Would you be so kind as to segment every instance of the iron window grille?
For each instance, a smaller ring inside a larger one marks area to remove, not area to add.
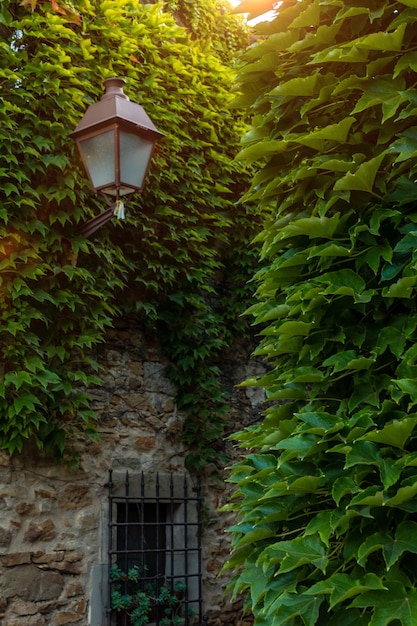
[[[202,615],[201,536],[201,490],[199,481],[192,483],[188,475],[164,474],[146,475],[126,472],[123,478],[116,477],[110,469],[109,476],[109,547],[108,551],[110,571],[116,566],[125,573],[135,568],[139,577],[134,586],[146,592],[152,587],[152,595],[157,598],[167,589],[178,598],[178,605],[175,610],[177,622],[184,626],[193,626],[207,622]],[[175,624],[170,618],[169,607],[157,606],[149,613],[149,624],[160,626]],[[110,605],[108,626],[131,626],[131,621],[126,611],[115,611]],[[132,583],[127,580],[117,583],[122,594],[132,594]],[[115,583],[109,575],[109,594],[110,602],[115,589]]]

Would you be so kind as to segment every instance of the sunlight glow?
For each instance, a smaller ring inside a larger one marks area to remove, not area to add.
[[[264,13],[252,19],[248,19],[248,13],[242,13],[245,17],[247,21],[248,25],[253,26],[261,22],[266,21],[270,21],[276,17],[277,10],[282,4],[284,0],[276,1],[275,8]],[[230,4],[235,8],[241,4],[241,0],[229,0]]]

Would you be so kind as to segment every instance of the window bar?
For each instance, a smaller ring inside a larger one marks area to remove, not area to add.
[[[184,523],[183,527],[184,541],[184,550],[183,555],[184,567],[184,575],[186,584],[185,595],[185,622],[186,626],[188,626],[189,622],[189,592],[188,590],[190,578],[188,574],[189,570],[188,565],[188,557],[189,559],[188,550],[188,511],[187,507],[188,503],[188,487],[187,476],[184,472],[183,492],[184,502]]]
[[[129,540],[128,542],[129,527],[128,523],[129,517],[129,473],[130,472],[126,471],[125,478],[125,489],[124,506],[124,510],[123,527],[122,525],[123,547],[124,552],[123,557],[123,561],[124,565],[123,568],[126,573],[129,569]],[[128,626],[128,619],[126,615],[124,615],[121,622],[123,626]],[[127,579],[124,583],[124,593],[127,594],[128,592],[128,583]],[[117,556],[118,554],[118,546],[116,546]],[[118,522],[121,520],[117,520]]]
[[[123,534],[124,538],[124,569],[126,573],[129,568],[129,552],[128,533],[129,525],[128,527],[129,513],[129,474],[126,470],[125,481],[125,501],[124,530]],[[125,593],[127,593],[127,584],[125,584]]]
[[[109,509],[108,528],[108,593],[107,622],[108,626],[111,626],[111,619],[112,615],[111,610],[111,605],[112,583],[110,573],[110,569],[112,565],[113,529],[113,490],[112,473],[112,469],[109,469],[108,492]]]
[[[155,551],[156,559],[156,576],[155,597],[158,598],[160,593],[161,584],[160,575],[161,550],[160,545],[160,516],[159,514],[160,494],[159,473],[157,471],[156,476],[155,488],[156,518],[156,553]],[[160,612],[158,609],[156,612],[156,622],[157,626],[159,626],[160,622]]]
[[[175,586],[175,582],[174,554],[175,556],[174,547],[174,488],[173,475],[171,472],[170,476],[169,491],[169,518],[170,546],[169,564],[170,563],[169,575]]]
[[[138,530],[140,534],[140,559],[141,575],[144,579],[146,577],[146,573],[145,568],[146,564],[144,555],[145,551],[145,528],[144,524],[145,518],[145,476],[143,470],[141,473],[140,493],[139,516],[139,528]]]
[[[203,606],[202,608],[202,533],[201,510],[202,506],[201,491],[201,483],[200,478],[198,475],[195,489],[197,502],[197,548],[198,570],[198,604],[199,620],[201,620]],[[207,616],[203,616],[203,623],[207,623]],[[204,621],[204,617],[206,618]]]

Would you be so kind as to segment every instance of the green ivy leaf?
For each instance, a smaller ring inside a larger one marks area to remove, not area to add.
[[[361,438],[363,440],[372,441],[381,443],[404,449],[406,443],[409,439],[417,423],[417,417],[413,417],[405,417],[399,420],[394,420],[390,423],[386,425],[383,429],[368,433]]]
[[[405,552],[409,552],[415,554],[417,553],[417,524],[414,522],[401,522],[398,527],[395,534],[395,539],[390,542],[385,544],[383,550],[384,555],[387,565],[387,569],[391,568]]]
[[[345,190],[352,191],[354,190],[372,193],[376,176],[384,158],[385,154],[381,153],[380,155],[360,164],[354,172],[348,172],[335,183],[334,188],[335,191],[341,191]]]
[[[413,590],[406,591],[403,586],[398,583],[389,583],[387,591],[370,591],[357,598],[352,602],[352,606],[362,608],[371,606],[374,607],[372,617],[369,626],[388,626],[392,621],[398,619],[403,626],[413,626],[417,609],[417,593]]]
[[[278,542],[266,548],[261,554],[258,561],[268,567],[272,564],[279,564],[279,574],[288,572],[310,563],[324,572],[326,568],[328,560],[325,554],[324,546],[318,537],[299,537],[291,541],[284,541]]]
[[[385,503],[386,506],[402,508],[406,506],[407,502],[414,498],[417,493],[417,481],[412,484],[408,486],[400,487],[397,492],[396,495],[386,500]]]
[[[375,358],[360,357],[355,351],[351,350],[350,351],[340,352],[327,359],[323,362],[323,366],[333,366],[333,372],[335,373],[346,370],[367,370],[375,362]]]
[[[403,22],[394,32],[383,32],[373,33],[366,36],[357,41],[356,44],[359,48],[372,50],[395,51],[400,51],[402,46],[403,39],[407,25]]]
[[[19,415],[23,409],[26,409],[26,412],[36,412],[36,406],[42,405],[39,398],[30,393],[22,393],[13,400],[13,406],[9,408],[9,416]],[[41,418],[40,421],[45,421],[45,418]]]
[[[353,597],[370,590],[382,590],[386,589],[379,578],[374,574],[370,573],[365,575],[362,579],[352,579],[352,577],[346,574],[339,573],[332,576],[325,580],[315,584],[308,590],[308,594],[330,594],[330,608],[331,608]]]
[[[284,593],[279,599],[279,601],[272,605],[270,609],[275,615],[272,622],[273,626],[289,626],[294,620],[298,616],[303,619],[303,623],[307,626],[315,626],[323,599],[319,597],[303,597],[301,600],[297,594]]]

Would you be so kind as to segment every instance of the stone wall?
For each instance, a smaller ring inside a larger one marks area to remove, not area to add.
[[[151,472],[162,471],[184,471],[185,449],[180,436],[183,416],[176,410],[174,401],[175,389],[164,373],[167,364],[155,339],[144,336],[131,320],[122,320],[108,335],[106,343],[98,348],[97,357],[104,369],[104,385],[94,391],[95,410],[99,416],[100,441],[78,443],[82,469],[65,467],[51,462],[29,444],[22,454],[11,458],[0,452],[0,626],[106,626],[107,567],[108,469]],[[231,517],[217,510],[229,500],[231,487],[223,482],[206,476],[202,484],[207,517],[203,538],[203,600],[209,626],[236,626],[247,623],[241,614],[242,599],[232,604],[223,596],[227,578],[218,574],[229,552],[229,539],[225,529],[233,523]],[[247,352],[241,347],[234,347],[229,358],[225,355],[225,380],[232,393],[230,432],[255,419],[262,396],[253,395],[253,390],[236,389],[234,385],[253,372],[247,371]]]

